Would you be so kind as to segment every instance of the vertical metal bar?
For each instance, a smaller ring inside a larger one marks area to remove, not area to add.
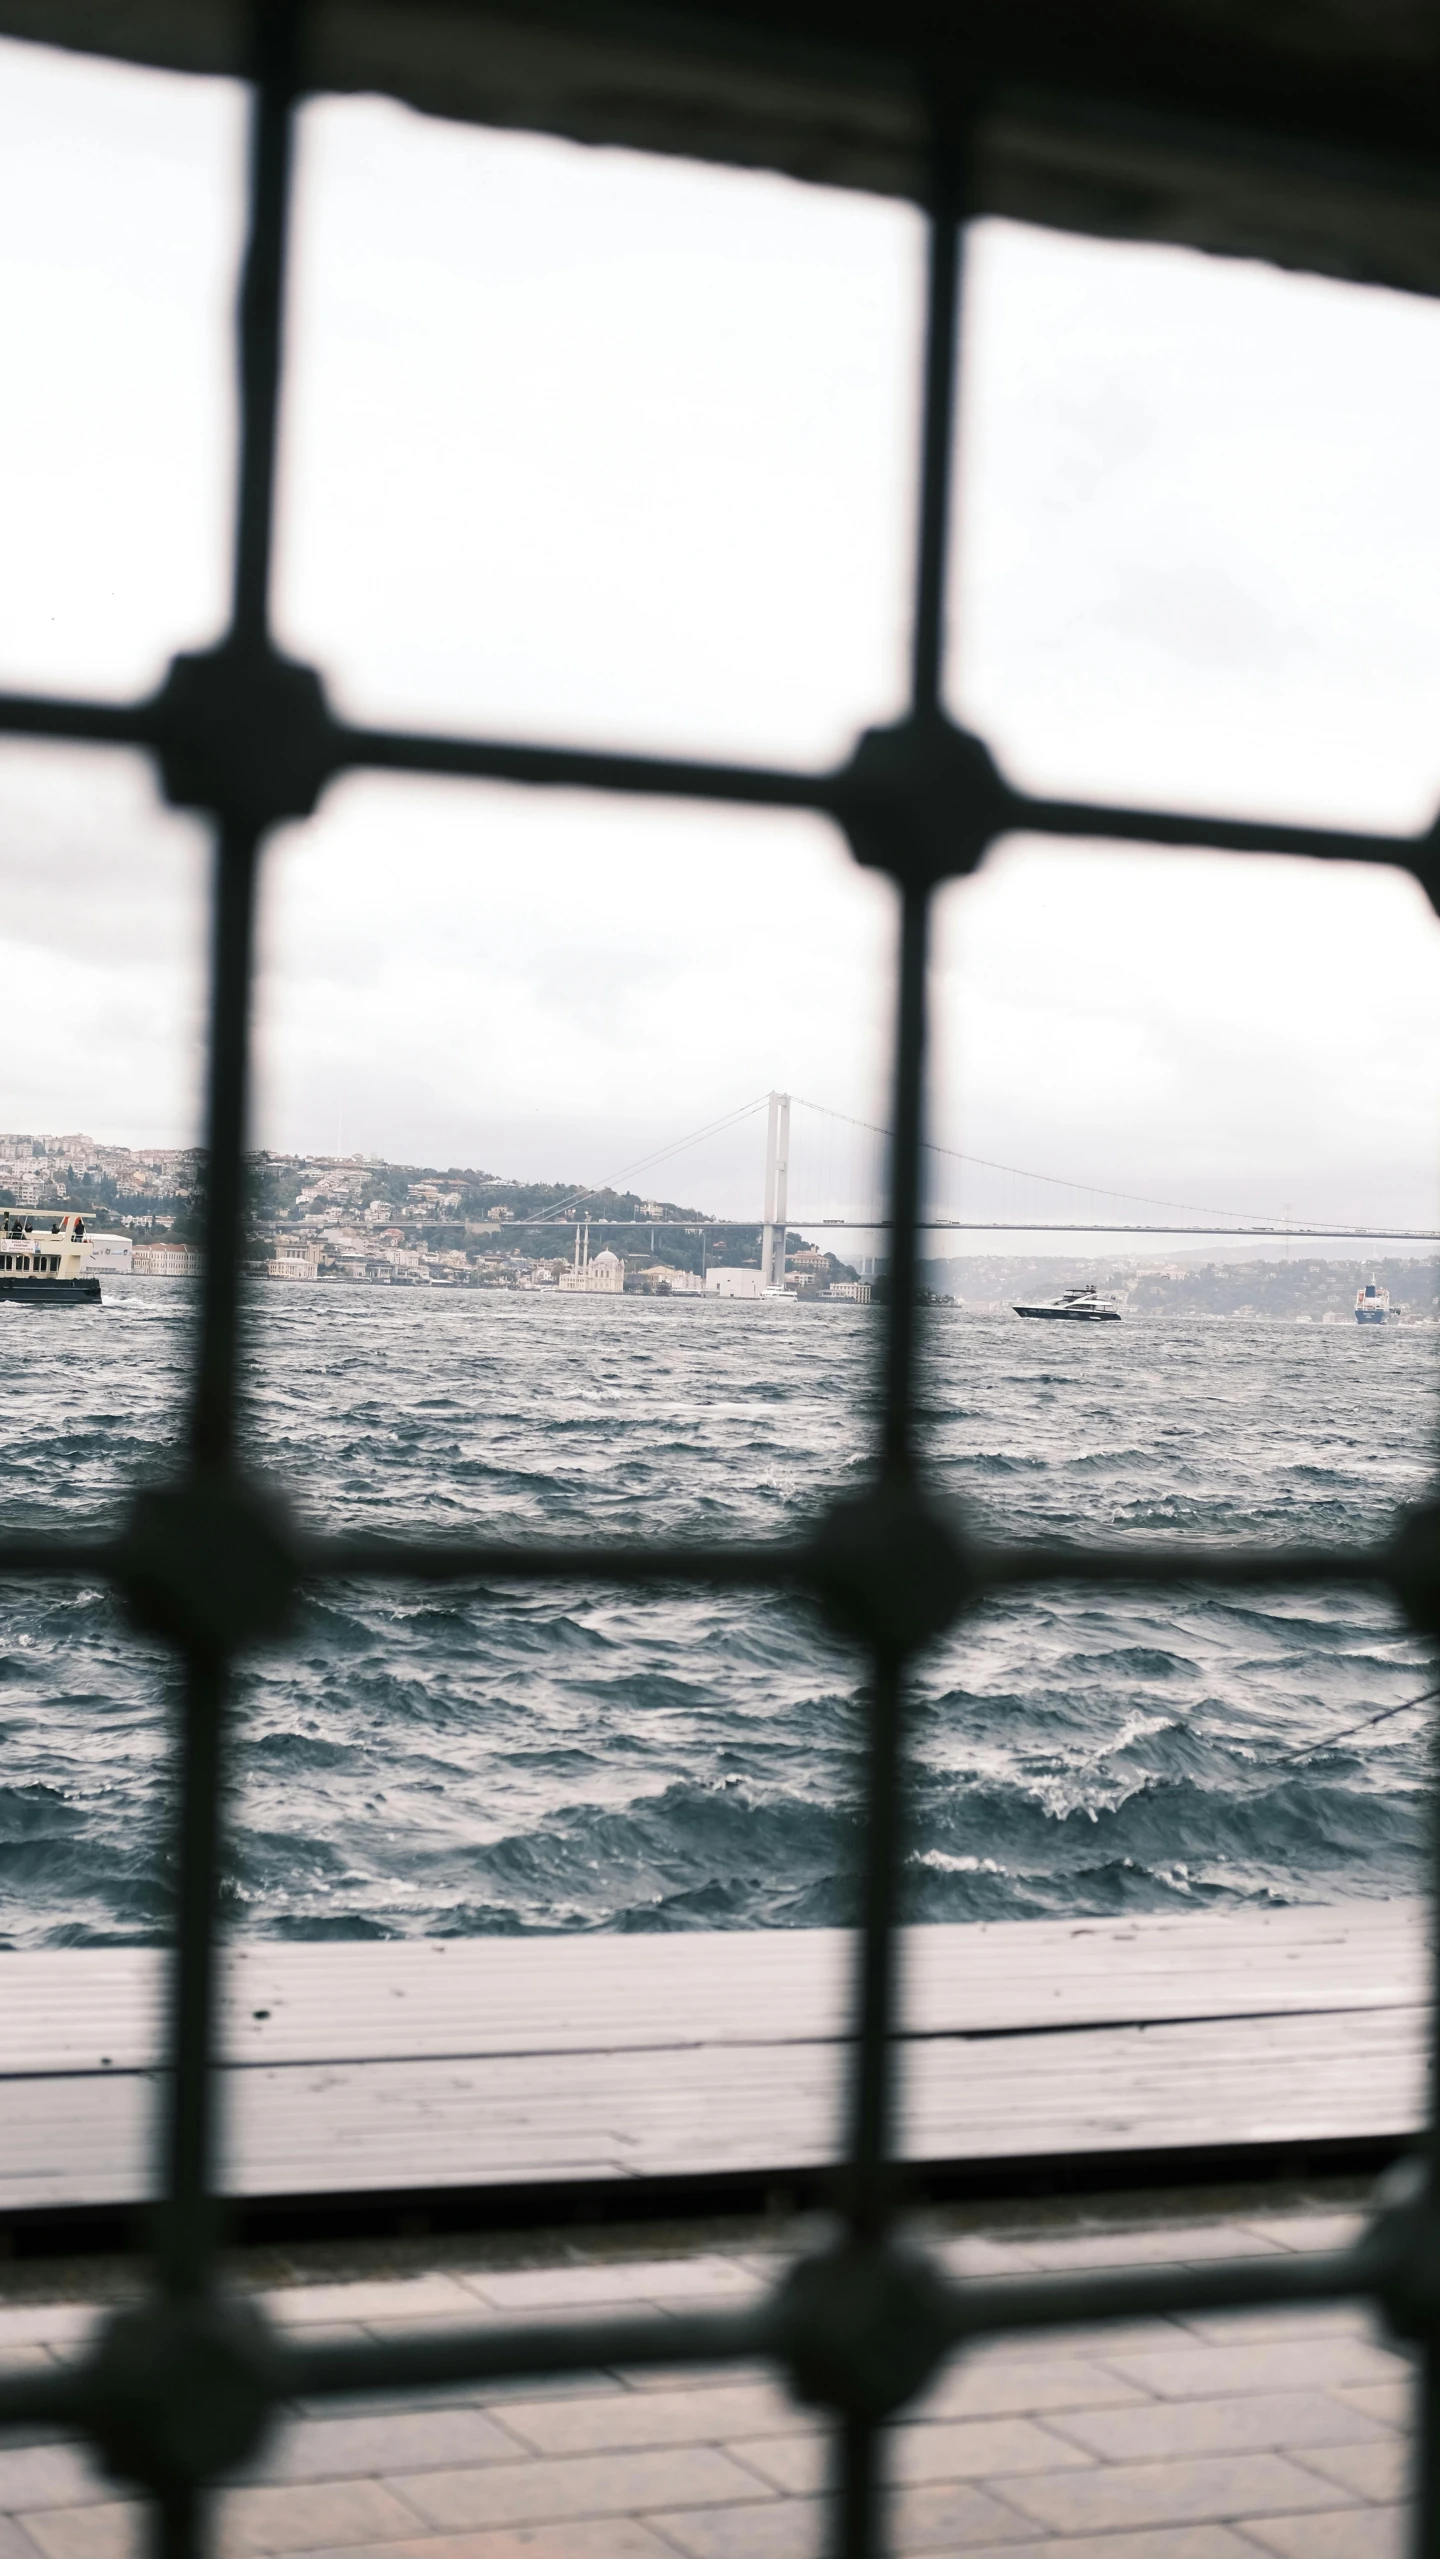
[[[222,1465],[233,1450],[239,1331],[238,1265],[245,1201],[245,1143],[249,1072],[249,1026],[259,846],[254,828],[232,822],[221,824],[217,842],[213,904],[209,1050],[205,1145],[206,1179],[201,1323],[191,1427],[191,1451],[198,1465]]]
[[[935,147],[928,245],[927,307],[915,617],[912,644],[912,710],[919,717],[938,708],[941,696],[954,441],[963,196],[961,152],[947,133],[939,135]]]
[[[890,2135],[890,2043],[895,1997],[895,1930],[903,1805],[903,1663],[898,1657],[877,1651],[871,1685],[865,1874],[863,1880],[851,2137],[852,2211],[857,2229],[874,2236],[884,2219],[883,2176]],[[890,1196],[892,1251],[883,1412],[882,1468],[892,1480],[912,1466],[917,1236],[925,1071],[929,887],[908,883],[903,893],[897,998]],[[936,201],[931,225],[914,652],[916,717],[936,707],[943,655],[943,603],[955,384],[956,226],[946,157],[937,151]]]
[[[894,1656],[876,1654],[868,1698],[870,1725],[865,1846],[858,1959],[856,2043],[851,2090],[849,2214],[855,2235],[868,2241],[881,2235],[887,2215],[887,2167],[893,2130],[894,2096],[891,2044],[897,1988],[896,1935],[904,1805],[903,1772],[904,1672]]]
[[[155,2559],[190,2559],[197,2546],[199,2525],[198,2502],[194,2489],[188,2486],[173,2488],[153,2505],[150,2514],[150,2545]]]
[[[259,647],[268,641],[269,596],[292,144],[292,111],[298,83],[301,0],[252,0],[251,29],[253,91],[249,159],[250,218],[239,310],[240,437],[233,589],[232,635]]]
[[[193,2297],[204,2289],[211,2245],[214,2168],[212,2057],[215,2035],[222,1739],[227,1673],[221,1661],[192,1651],[186,1662],[183,1710],[181,1796],[178,1826],[177,1942],[172,1964],[170,2030],[171,2064],[165,2134],[163,2211],[159,2252],[161,2279],[170,2292]]]
[[[876,1647],[870,1684],[865,1844],[856,1989],[856,2042],[852,2068],[848,2208],[852,2237],[862,2245],[882,2238],[890,2215],[889,2165],[895,2117],[893,2032],[899,1992],[897,1931],[904,1842],[904,1655]],[[903,890],[898,974],[890,1177],[891,1259],[883,1391],[882,1474],[892,1483],[907,1479],[913,1466],[917,1248],[923,1132],[930,884],[911,879]],[[930,231],[912,676],[912,718],[920,724],[940,714],[955,400],[959,236],[955,162],[942,134],[937,139]],[[841,2559],[875,2559],[884,2530],[880,2491],[884,2431],[854,2418],[840,2428],[836,2446],[835,2548]]]
[[[906,883],[902,902],[896,1020],[895,1075],[890,1176],[891,1251],[883,1400],[882,1463],[887,1474],[907,1471],[913,1460],[914,1367],[917,1335],[916,1301],[926,1053],[927,982],[930,906],[928,887]]]
[[[199,2295],[211,2280],[214,2240],[217,1960],[228,1665],[220,1651],[196,1644],[187,1649],[179,1762],[177,1939],[170,1984],[168,2107],[164,2131],[164,2200],[159,2237],[159,2278],[173,2297]],[[254,0],[251,17],[255,86],[252,100],[248,231],[238,314],[240,427],[230,652],[259,658],[268,647],[268,610],[291,134],[299,11],[295,0]],[[219,811],[213,912],[210,1029],[205,1121],[205,1276],[189,1446],[197,1467],[223,1467],[233,1452],[237,1368],[238,1258],[244,1202],[244,1155],[258,832],[234,807]],[[191,2559],[204,2538],[210,2500],[190,2487],[177,2486],[157,2503],[153,2532],[160,2559]],[[244,754],[246,707],[239,683],[229,706],[234,746]]]
[[[881,2507],[883,2434],[875,2426],[851,2418],[838,2425],[832,2448],[832,2472],[836,2490],[834,2547],[835,2559],[871,2559],[878,2546],[883,2522]]]

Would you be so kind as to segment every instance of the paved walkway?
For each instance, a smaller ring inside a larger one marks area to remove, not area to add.
[[[1344,2310],[1197,2318],[999,2343],[957,2363],[894,2438],[895,2550],[1054,2559],[1403,2559],[1408,2366],[1377,2341],[1363,2313]],[[255,2481],[226,2493],[221,2550],[239,2559],[335,2553],[335,2559],[700,2559],[817,2559],[823,2547],[823,2439],[763,2372],[695,2375],[607,2373],[537,2389],[533,2384],[296,2410]],[[666,2312],[741,2298],[771,2272],[759,2253],[710,2253],[643,2261],[587,2256],[523,2271],[455,2270],[282,2289],[266,2297],[285,2325],[313,2337],[376,2334],[391,2327],[650,2304]],[[0,2436],[0,2559],[127,2559],[140,2548],[139,2517],[68,2443]],[[1350,2226],[1314,2213],[948,2244],[952,2263],[986,2274],[1334,2246]],[[74,2302],[0,2308],[0,2361],[34,2362],[69,2350],[95,2314]]]

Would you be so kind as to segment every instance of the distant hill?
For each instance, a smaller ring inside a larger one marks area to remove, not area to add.
[[[972,1306],[1054,1294],[1085,1281],[1124,1293],[1133,1312],[1181,1317],[1253,1315],[1261,1319],[1350,1317],[1358,1288],[1372,1277],[1390,1292],[1393,1306],[1416,1320],[1440,1320],[1440,1261],[1416,1258],[1252,1260],[1153,1265],[1135,1259],[977,1256],[922,1261],[919,1278],[926,1288]]]

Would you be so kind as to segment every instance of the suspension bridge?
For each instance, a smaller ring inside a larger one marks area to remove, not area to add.
[[[782,1277],[788,1229],[882,1235],[892,1224],[885,1207],[891,1132],[879,1126],[788,1093],[772,1089],[623,1167],[611,1182],[575,1192],[556,1206],[516,1224],[554,1226],[558,1221],[583,1220],[601,1198],[634,1194],[634,1184],[765,1117],[761,1215],[751,1218],[676,1211],[655,1201],[630,1218],[603,1211],[605,1229],[632,1227],[653,1232],[754,1229],[762,1235],[762,1268],[773,1281]],[[926,1203],[918,1223],[925,1234],[1130,1238],[1263,1239],[1440,1244],[1440,1229],[1305,1217],[1288,1208],[1277,1215],[1125,1192],[928,1143],[924,1146]]]

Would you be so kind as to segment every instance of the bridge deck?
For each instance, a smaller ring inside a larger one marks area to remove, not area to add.
[[[848,1941],[839,1931],[245,1945],[229,1957],[226,2012],[227,2184],[237,2196],[397,2195],[499,2185],[774,2176],[816,2168],[835,2155],[845,2047]],[[1423,2101],[1428,1986],[1423,1908],[1413,1902],[1106,1921],[938,1927],[907,1932],[901,2139],[908,2159],[950,2169],[1064,2152],[1078,2158],[1388,2142],[1415,2127]],[[149,2192],[162,1958],[150,1950],[110,1949],[0,1955],[0,2214],[126,2204]]]

